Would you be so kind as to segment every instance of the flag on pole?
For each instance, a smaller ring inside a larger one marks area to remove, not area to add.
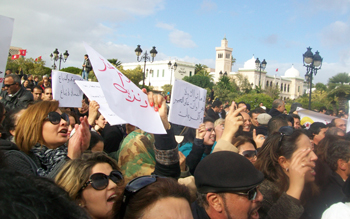
[[[278,68],[277,67],[276,72],[278,72]]]
[[[18,54],[16,55],[12,55],[11,59],[13,60],[18,59],[20,55]]]
[[[26,50],[19,50],[19,54],[22,56],[26,56]]]
[[[34,60],[36,61],[34,62],[40,61],[42,58],[42,56],[40,56]]]

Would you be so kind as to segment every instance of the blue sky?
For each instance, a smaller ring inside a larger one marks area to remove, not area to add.
[[[220,42],[225,35],[237,61],[232,70],[237,71],[253,54],[261,60],[266,59],[268,74],[274,75],[279,67],[278,75],[282,75],[293,63],[303,77],[306,68],[302,66],[302,55],[308,46],[319,51],[324,60],[322,68],[315,78],[315,82],[327,82],[328,78],[340,72],[349,72],[350,62],[350,18],[349,14],[350,0],[298,0],[274,1],[270,0],[260,1],[256,0],[236,1],[195,0],[189,1],[142,0],[114,1],[77,0],[73,1],[64,0],[57,2],[42,0],[17,0],[15,1],[1,1],[0,6],[0,14],[15,18],[15,26],[11,45],[27,49],[29,57],[43,56],[48,66],[53,65],[48,55],[57,47],[60,52],[69,51],[70,56],[63,67],[74,66],[81,67],[84,53],[83,40],[107,58],[117,58],[123,62],[133,62],[137,59],[134,53],[136,45],[140,44],[143,50],[150,50],[153,46],[157,46],[158,54],[155,60],[165,60],[169,58],[204,64],[215,69],[215,47],[220,46]]]

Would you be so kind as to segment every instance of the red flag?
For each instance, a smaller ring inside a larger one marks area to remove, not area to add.
[[[19,50],[19,54],[22,56],[26,56],[26,50]]]
[[[278,72],[278,68],[277,67],[276,72]]]
[[[40,61],[42,58],[42,56],[40,56],[34,60],[36,61],[34,62]]]
[[[18,54],[16,55],[12,55],[11,59],[13,60],[18,59],[20,55]]]

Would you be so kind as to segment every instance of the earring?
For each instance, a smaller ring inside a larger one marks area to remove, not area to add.
[[[81,203],[77,204],[81,207],[84,207]]]
[[[289,170],[289,168],[286,168],[286,172],[290,171]]]

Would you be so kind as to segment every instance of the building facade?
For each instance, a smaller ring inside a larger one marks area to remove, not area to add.
[[[292,65],[290,69],[285,72],[284,76],[273,76],[267,75],[267,71],[261,71],[256,69],[255,59],[254,56],[250,59],[245,62],[243,68],[239,68],[237,72],[232,72],[230,71],[232,64],[232,48],[228,48],[228,42],[225,37],[221,42],[221,47],[216,47],[216,61],[215,72],[211,72],[214,76],[214,81],[217,82],[222,75],[226,74],[231,77],[233,77],[239,73],[248,79],[250,83],[253,88],[260,85],[262,89],[267,89],[270,87],[279,88],[281,93],[280,94],[281,99],[295,99],[304,94],[306,89],[304,85],[304,78],[300,77],[299,71]]]
[[[162,61],[156,61],[151,63],[147,62],[146,64],[145,79],[145,84],[154,87],[154,90],[158,91],[162,91],[162,86],[168,84],[173,84],[175,79],[181,79],[186,76],[193,76],[195,71],[195,64],[187,62],[176,60],[166,60]],[[135,69],[137,66],[141,66],[143,72],[144,68],[143,62],[135,62],[133,63],[123,63],[122,65],[125,70],[131,69]],[[168,65],[169,61],[173,64],[176,62],[177,66],[176,70],[172,69],[169,69]]]

